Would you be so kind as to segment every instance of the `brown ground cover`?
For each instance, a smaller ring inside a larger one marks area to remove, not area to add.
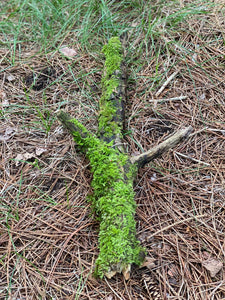
[[[56,51],[40,56],[28,45],[24,48],[16,50],[16,62],[13,67],[8,64],[10,54],[4,47],[0,51],[1,68],[5,70],[0,75],[0,104],[1,108],[0,131],[0,270],[0,299],[149,299],[148,291],[141,280],[143,274],[149,274],[158,283],[163,299],[225,299],[225,231],[224,227],[225,207],[225,44],[224,19],[218,10],[201,19],[190,18],[184,26],[173,38],[177,43],[170,43],[171,37],[166,34],[144,43],[143,57],[137,57],[137,64],[141,61],[138,71],[134,72],[135,58],[130,59],[128,65],[129,75],[125,141],[128,153],[135,155],[156,145],[178,129],[191,125],[194,130],[190,138],[158,159],[141,169],[134,187],[138,206],[136,216],[138,237],[148,253],[149,263],[141,269],[134,268],[128,282],[119,276],[110,280],[95,280],[91,275],[98,252],[98,223],[93,216],[87,197],[90,192],[91,175],[88,162],[75,146],[70,136],[56,119],[56,110],[63,109],[78,119],[94,133],[97,127],[98,101],[102,91],[100,86],[103,57],[87,54],[77,43],[73,45],[78,54],[74,59],[69,60]],[[174,71],[179,71],[161,93],[156,93]],[[64,42],[69,44],[77,37],[69,36]],[[136,44],[144,37],[140,36]]]

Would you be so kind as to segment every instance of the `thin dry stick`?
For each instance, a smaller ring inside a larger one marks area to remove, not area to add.
[[[186,128],[179,131],[163,142],[149,150],[137,156],[131,157],[130,159],[133,164],[137,162],[138,166],[142,166],[147,163],[154,159],[178,144],[181,140],[189,136],[192,130],[192,127],[190,126]]]
[[[106,282],[110,289],[115,295],[118,299],[123,300],[123,298],[121,298],[115,290],[111,287],[106,278],[105,276],[105,282]]]
[[[169,77],[158,91],[156,94],[156,97],[158,97],[169,83],[179,72],[181,70],[178,70],[176,71]]]
[[[213,132],[220,132],[224,134],[225,132],[225,130],[221,129],[207,128],[206,129]]]
[[[183,154],[179,152],[174,152],[177,154],[185,158],[187,158],[195,162],[200,163],[205,165],[210,166],[210,164],[196,159],[189,156]]]
[[[187,96],[180,96],[176,97],[161,99],[153,99],[149,100],[150,103],[161,102],[175,101],[187,99]]]

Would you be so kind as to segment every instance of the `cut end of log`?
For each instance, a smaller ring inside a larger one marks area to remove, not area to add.
[[[127,280],[130,278],[131,268],[132,265],[142,267],[144,261],[146,256],[146,252],[144,248],[140,247],[138,248],[139,252],[137,253],[137,257],[133,257],[133,261],[125,262],[123,261],[112,263],[106,267],[106,263],[100,264],[98,264],[98,260],[96,266],[94,273],[95,277],[98,277],[103,278],[104,276],[109,279],[110,279],[118,274],[122,274],[125,280]]]
[[[129,264],[122,267],[120,267],[122,266],[118,264],[114,266],[112,266],[112,270],[106,273],[105,272],[105,276],[109,279],[110,279],[116,275],[117,273],[120,274],[122,273],[126,281],[127,280],[130,278],[131,265]]]

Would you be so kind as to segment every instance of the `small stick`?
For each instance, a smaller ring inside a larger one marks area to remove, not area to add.
[[[162,92],[171,80],[178,74],[179,70],[176,71],[169,77],[158,91],[156,94],[156,97],[158,97]]]
[[[163,99],[153,99],[149,100],[150,104],[152,101],[153,103],[158,102],[163,102],[172,101],[183,100],[187,98],[187,96],[180,96],[176,97]]]
[[[179,152],[174,152],[177,154],[185,158],[187,158],[195,162],[200,163],[205,165],[210,166],[210,164],[196,159],[186,155]]]
[[[135,164],[135,163],[140,167],[144,166],[144,165],[157,157],[161,156],[164,152],[168,151],[171,148],[177,145],[180,141],[189,136],[192,130],[191,126],[188,127],[179,131],[167,139],[163,142],[149,150],[139,155],[130,158],[131,163]]]
[[[209,128],[207,127],[206,129],[213,132],[220,132],[224,134],[225,132],[225,130],[219,129]]]

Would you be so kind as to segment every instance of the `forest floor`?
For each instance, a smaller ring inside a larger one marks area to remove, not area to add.
[[[166,5],[161,1],[74,1],[64,0],[18,1],[14,0],[1,2],[0,25],[0,158],[0,299],[107,299],[150,299],[149,292],[142,280],[144,273],[157,281],[163,299],[218,300],[225,299],[225,89],[225,1],[171,1]],[[101,49],[111,36],[119,35],[126,31],[129,37],[126,52],[128,78],[126,112],[126,127],[124,142],[129,155],[137,155],[160,143],[177,130],[192,125],[193,131],[190,138],[140,170],[134,187],[137,202],[136,221],[138,238],[147,251],[148,261],[142,269],[134,266],[129,280],[125,281],[122,275],[111,279],[96,279],[91,275],[98,255],[98,233],[99,227],[87,198],[91,191],[91,174],[88,161],[74,144],[70,135],[57,120],[56,113],[60,108],[78,119],[93,133],[97,131],[98,103],[101,93],[101,81],[104,59]],[[64,54],[61,49],[65,46],[74,51]]]

